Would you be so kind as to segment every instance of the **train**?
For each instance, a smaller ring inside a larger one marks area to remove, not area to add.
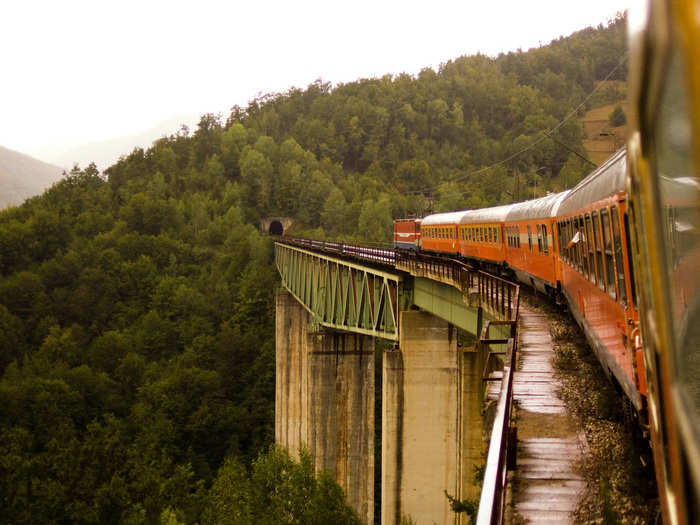
[[[697,0],[649,0],[644,9],[629,12],[630,67],[629,72],[633,132],[627,145],[569,190],[537,199],[483,209],[432,214],[420,219],[406,219],[394,223],[394,249],[457,258],[517,280],[566,303],[603,367],[621,393],[623,402],[636,413],[651,442],[663,523],[682,525],[700,523],[700,6]]]
[[[526,284],[552,297],[565,300],[605,370],[639,414],[645,415],[646,380],[641,347],[635,344],[639,316],[636,299],[634,264],[631,258],[630,221],[627,206],[626,183],[626,150],[624,147],[570,190],[523,202],[481,209],[434,214],[418,219],[394,221],[394,246],[396,250],[408,250],[463,259],[472,265]]]

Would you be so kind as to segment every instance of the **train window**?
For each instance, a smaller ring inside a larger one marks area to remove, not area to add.
[[[528,239],[529,249],[532,253],[533,249],[533,244],[532,239],[531,226],[529,225],[528,224],[527,229]]]
[[[578,217],[573,217],[570,222],[570,252],[572,261],[572,265],[578,270],[579,268],[578,247],[578,243],[573,243],[578,227]]]
[[[597,210],[592,212],[593,230],[593,239],[595,244],[597,265],[598,285],[601,290],[605,290],[605,280],[603,270],[602,247],[600,235],[600,223]]]
[[[547,256],[549,252],[548,248],[547,229],[546,225],[542,225],[542,234],[544,253]]]
[[[615,279],[615,274],[611,235],[609,214],[607,208],[601,209],[602,236],[605,254],[605,263],[608,289],[609,295],[616,300]]]
[[[624,270],[619,220],[617,207],[613,206],[611,209],[611,214],[613,234],[615,265],[617,275],[619,294],[619,299],[622,304],[626,306],[627,302],[626,287]]]
[[[587,241],[585,233],[585,227],[584,218],[582,215],[578,217],[578,227],[577,231],[579,234],[579,240],[577,248],[579,254],[579,258],[581,262],[581,273],[587,278],[589,278],[589,263],[588,258]]]
[[[536,224],[537,234],[538,252],[542,254],[542,235],[541,226],[539,223],[537,226]]]
[[[562,243],[562,231],[561,222],[558,222],[557,225],[558,238],[559,246],[559,254],[561,255],[563,254]]]
[[[585,222],[586,244],[588,252],[589,270],[589,279],[592,283],[596,284],[595,255],[594,240],[591,225],[591,219],[590,214],[586,214],[585,218]]]
[[[627,259],[629,271],[629,276],[630,286],[632,298],[632,303],[635,308],[637,308],[637,301],[635,283],[634,270],[632,254],[632,246],[630,238],[630,233],[629,218],[627,212],[624,215],[624,223],[625,235],[627,250]]]

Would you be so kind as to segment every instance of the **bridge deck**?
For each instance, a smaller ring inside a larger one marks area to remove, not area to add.
[[[574,469],[574,464],[580,456],[585,439],[578,435],[572,420],[557,393],[558,384],[555,378],[552,363],[554,352],[547,316],[520,302],[519,361],[514,377],[513,393],[516,409],[516,421],[518,442],[516,455],[517,469],[510,474],[512,491],[512,517],[517,516],[532,523],[573,523],[571,512],[575,509],[584,486],[584,482]]]

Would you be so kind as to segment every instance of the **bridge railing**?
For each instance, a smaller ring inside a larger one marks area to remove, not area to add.
[[[451,258],[439,257],[421,253],[397,251],[395,257],[395,267],[412,275],[428,278],[452,285],[458,288],[469,297],[471,306],[480,306],[493,315],[496,319],[509,321],[517,319],[517,310],[519,299],[519,285],[484,271],[474,268],[463,261]]]
[[[511,434],[513,373],[515,369],[517,346],[517,319],[510,321],[490,321],[484,327],[478,343],[488,353],[483,376],[485,381],[501,380],[501,386],[492,428],[485,471],[476,523],[478,525],[497,525],[503,522],[508,465],[513,461],[515,450],[509,438]],[[489,329],[498,324],[510,325],[510,333],[508,339],[490,338]],[[496,378],[492,373],[495,369],[493,357],[505,354],[501,376]],[[492,345],[501,346],[506,345],[506,351],[490,351]]]
[[[315,240],[289,237],[278,237],[278,242],[337,255],[383,264],[394,265],[395,261],[395,253],[394,249],[381,245],[374,246],[366,245],[358,245],[344,242]]]

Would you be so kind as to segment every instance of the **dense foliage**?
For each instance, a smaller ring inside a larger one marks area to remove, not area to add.
[[[391,219],[431,208],[452,209],[511,201],[533,184],[539,189],[557,188],[582,176],[586,170],[560,142],[580,151],[583,132],[574,118],[557,125],[624,56],[623,22],[619,19],[606,28],[590,29],[527,53],[459,58],[434,71],[364,80],[331,88],[320,81],[304,89],[262,98],[234,110],[225,124],[216,116],[205,115],[192,135],[186,128],[145,150],[137,149],[101,174],[94,165],[73,171],[43,195],[0,213],[0,522],[7,523],[244,523],[317,523],[318,516],[335,516],[338,523],[355,519],[328,478],[313,481],[307,457],[298,465],[271,446],[274,396],[273,292],[276,282],[271,241],[255,227],[262,216],[288,216],[316,236],[345,236],[380,242],[390,238]],[[539,140],[535,146],[495,168],[475,173],[478,169],[508,157]],[[542,131],[553,128],[558,142],[543,138]],[[304,501],[294,508],[284,507],[290,501]],[[624,79],[623,67],[613,77]]]

